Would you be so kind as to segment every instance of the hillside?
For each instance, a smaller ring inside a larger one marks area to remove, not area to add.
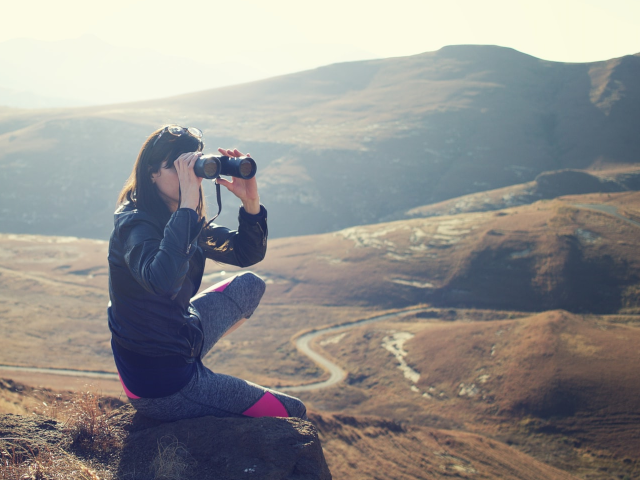
[[[560,308],[576,312],[610,313],[638,311],[638,270],[640,258],[636,246],[637,230],[640,225],[632,219],[640,212],[640,194],[636,192],[570,197],[497,211],[424,218],[355,227],[328,234],[277,240],[271,244],[269,254],[257,270],[269,279],[271,294],[288,303],[319,303],[327,305],[361,305],[396,308],[422,303],[444,306],[537,311]],[[612,214],[629,210],[628,218]],[[597,211],[598,206],[611,211]],[[592,208],[584,208],[588,204],[597,205]]]
[[[163,424],[135,414],[129,405],[123,406],[114,399],[101,398],[101,402],[113,401],[106,409],[110,412],[106,419],[97,416],[97,423],[111,427],[109,433],[92,445],[89,441],[72,442],[73,431],[63,420],[82,406],[80,402],[92,398],[65,394],[66,403],[55,420],[48,416],[5,415],[0,408],[0,444],[6,451],[26,449],[22,455],[3,458],[10,479],[16,458],[28,461],[31,453],[40,462],[39,468],[52,477],[56,472],[62,478],[87,478],[70,471],[89,468],[100,473],[100,478],[114,478],[148,471],[159,454],[168,444],[166,435],[180,443],[183,454],[187,452],[191,469],[184,471],[179,478],[210,478],[213,470],[217,479],[224,471],[232,474],[223,478],[237,478],[239,465],[255,464],[254,478],[298,478],[306,470],[306,478],[326,478],[326,463],[335,479],[376,479],[399,478],[410,480],[444,479],[449,477],[490,479],[495,478],[568,480],[577,478],[531,457],[498,441],[476,434],[422,427],[372,416],[335,415],[312,412],[310,418],[313,425],[294,420],[272,419],[216,419],[212,417]],[[26,386],[0,381],[0,396],[9,385],[13,396],[22,391],[25,401],[34,400],[32,391]],[[44,397],[51,404],[55,403],[54,392],[46,392],[51,398],[39,396],[39,405]],[[287,476],[288,471],[297,459],[298,467],[294,476]],[[84,420],[82,416],[71,416],[71,423]],[[166,459],[170,460],[170,449],[165,449]],[[251,438],[254,444],[247,447],[247,438]],[[222,434],[211,436],[212,429]],[[23,464],[20,473],[29,470]],[[43,408],[44,413],[50,413],[52,409]],[[90,428],[88,421],[82,428]],[[40,451],[44,442],[47,448]],[[317,432],[322,442],[321,450]]]
[[[464,432],[421,427],[383,419],[358,416],[317,414],[311,417],[319,429],[330,469],[335,479],[384,479],[431,480],[448,478],[485,479],[503,478],[529,480],[540,479],[574,480],[578,478],[520,452],[502,443],[485,437]]]
[[[467,431],[502,441],[525,453],[582,478],[634,478],[640,467],[638,430],[640,419],[636,374],[638,367],[637,345],[640,333],[638,317],[577,315],[562,311],[551,311],[531,316],[514,313],[510,316],[502,312],[431,309],[426,311],[351,329],[338,335],[327,335],[316,342],[314,349],[333,359],[349,372],[346,382],[333,388],[311,392],[300,392],[302,398],[315,408],[350,415],[377,415],[414,425],[457,431]]]
[[[615,324],[600,318],[581,317],[562,311],[552,311],[519,320],[448,325],[441,325],[419,333],[405,344],[411,365],[422,374],[416,386],[422,391],[445,391],[450,398],[468,398],[478,408],[504,415],[526,416],[549,421],[551,432],[559,432],[576,437],[580,442],[611,451],[622,457],[636,454],[640,449],[640,439],[636,436],[640,423],[640,392],[634,378],[640,365],[636,347],[640,339],[638,325]]]
[[[111,229],[111,215],[117,193],[129,173],[143,139],[160,123],[175,122],[202,127],[208,149],[234,145],[258,159],[262,200],[270,209],[271,236],[278,237],[323,233],[347,227],[403,217],[407,210],[472,193],[533,181],[542,171],[634,166],[640,158],[640,139],[634,130],[640,105],[640,55],[587,64],[568,64],[543,61],[507,48],[487,46],[456,46],[409,57],[338,64],[266,80],[153,101],[85,108],[30,111],[4,108],[0,112],[0,220],[3,232],[77,236],[106,239]],[[226,196],[223,223],[234,224],[236,202]]]
[[[320,339],[314,348],[327,353],[349,372],[346,381],[333,388],[299,394],[312,410],[321,413],[317,419],[330,468],[350,477],[384,472],[384,479],[399,465],[406,478],[439,478],[440,472],[476,478],[511,475],[515,478],[557,477],[572,474],[582,478],[623,478],[637,470],[639,398],[636,385],[639,300],[637,230],[640,226],[640,193],[630,191],[569,196],[495,211],[412,219],[354,227],[327,234],[270,240],[267,258],[254,268],[269,284],[259,311],[238,332],[222,340],[204,363],[218,371],[267,385],[294,385],[324,378],[324,371],[298,352],[291,339],[300,332],[369,317],[377,312],[422,304],[425,311],[370,326],[355,327],[341,335]],[[106,320],[107,289],[106,242],[86,239],[0,234],[0,363],[114,372]],[[55,375],[34,376],[13,370],[0,373],[32,385],[78,389],[79,379],[65,381]],[[0,406],[18,413],[28,412],[44,393],[32,393],[35,402],[22,404],[9,384],[3,384]],[[203,285],[212,284],[236,270],[209,263]],[[105,391],[122,394],[115,378]],[[405,360],[404,370],[398,370],[400,356]],[[371,464],[372,457],[385,459]]]
[[[577,195],[604,192],[608,193],[640,190],[640,170],[635,169],[591,172],[567,169],[558,171],[543,172],[530,182],[488,191],[475,193],[429,205],[413,208],[405,212],[404,218],[426,217],[497,210],[511,207],[530,204],[540,200],[546,200],[568,195]]]
[[[250,375],[253,382],[288,385],[323,374],[307,357],[299,358],[289,339],[299,331],[370,316],[372,311],[426,304],[446,308],[475,308],[518,311],[562,309],[578,313],[611,313],[634,314],[640,313],[638,268],[640,260],[636,241],[640,220],[640,192],[626,192],[567,197],[499,211],[413,219],[355,227],[328,234],[270,240],[266,259],[251,269],[263,276],[269,286],[256,317],[229,340],[224,340],[208,362],[225,365],[229,374]],[[0,362],[6,364],[114,371],[106,319],[107,293],[106,242],[72,238],[10,235],[0,235],[0,329],[0,351],[8,347]],[[218,282],[238,269],[209,262],[202,286]]]

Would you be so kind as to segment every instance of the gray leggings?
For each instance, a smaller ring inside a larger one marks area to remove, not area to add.
[[[246,272],[211,287],[192,299],[192,304],[200,314],[204,335],[204,344],[200,359],[196,363],[196,372],[188,384],[179,391],[169,396],[158,398],[130,398],[132,404],[142,415],[161,420],[168,421],[212,415],[219,417],[266,416],[297,417],[306,419],[306,407],[299,399],[238,378],[213,372],[202,364],[202,359],[225,333],[242,318],[249,318],[257,307],[265,289],[265,285],[262,279],[250,272]]]

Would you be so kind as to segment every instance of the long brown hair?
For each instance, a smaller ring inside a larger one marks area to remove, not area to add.
[[[165,130],[165,125],[152,133],[143,144],[130,175],[118,197],[118,207],[130,201],[139,209],[152,215],[163,223],[167,222],[171,214],[167,206],[160,196],[155,185],[151,179],[151,175],[158,172],[163,162],[167,160],[167,167],[171,167],[177,158],[184,153],[202,151],[204,147],[202,140],[185,133],[179,136],[173,135]],[[201,186],[199,196],[199,201],[196,211],[200,219],[205,218],[206,210],[202,188]]]

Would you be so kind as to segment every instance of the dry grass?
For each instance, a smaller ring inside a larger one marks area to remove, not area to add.
[[[0,480],[45,480],[66,479],[89,480],[101,480],[96,473],[74,457],[68,454],[61,449],[52,449],[43,445],[38,445],[31,440],[15,438],[2,438],[0,442],[0,455],[1,461]]]
[[[63,479],[96,480],[112,477],[108,471],[101,471],[100,476],[73,453],[89,458],[100,458],[122,446],[122,432],[114,426],[109,413],[113,408],[113,399],[101,397],[97,392],[88,389],[72,396],[37,390],[17,384],[11,384],[17,389],[29,396],[25,404],[29,404],[28,412],[56,419],[63,424],[62,429],[65,435],[55,444],[47,443],[42,438],[28,438],[23,434],[0,438],[0,480],[46,480]],[[34,401],[38,401],[37,405],[33,408]]]
[[[121,447],[122,443],[120,431],[113,426],[104,404],[97,393],[90,391],[85,391],[80,393],[65,405],[54,407],[60,410],[58,417],[66,417],[65,424],[65,432],[69,434],[72,440],[72,446],[86,453],[101,455]]]
[[[0,379],[0,414],[28,415],[37,414],[45,415],[54,418],[58,418],[57,411],[58,405],[62,403],[63,395],[55,392],[48,388],[40,387],[39,388],[28,386],[10,379]]]
[[[158,440],[158,454],[151,463],[151,470],[154,476],[154,480],[179,480],[187,477],[187,473],[194,467],[196,463],[184,445],[173,435],[167,435]]]
[[[354,480],[384,479],[429,480],[456,478],[465,479],[575,480],[579,478],[548,465],[493,439],[471,433],[405,424],[375,417],[361,416],[353,417],[341,414],[317,414],[312,414],[312,419],[319,431],[329,467],[334,478]]]
[[[28,415],[30,412],[26,409],[24,404],[20,401],[0,397],[0,412],[7,414],[22,415]]]

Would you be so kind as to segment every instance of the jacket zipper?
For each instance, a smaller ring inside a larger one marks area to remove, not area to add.
[[[188,223],[187,234],[188,245],[186,250],[186,254],[188,255],[190,251],[191,246],[190,239],[190,223],[191,213],[190,215],[188,211],[187,214],[187,219]],[[192,351],[193,353],[193,348]]]

